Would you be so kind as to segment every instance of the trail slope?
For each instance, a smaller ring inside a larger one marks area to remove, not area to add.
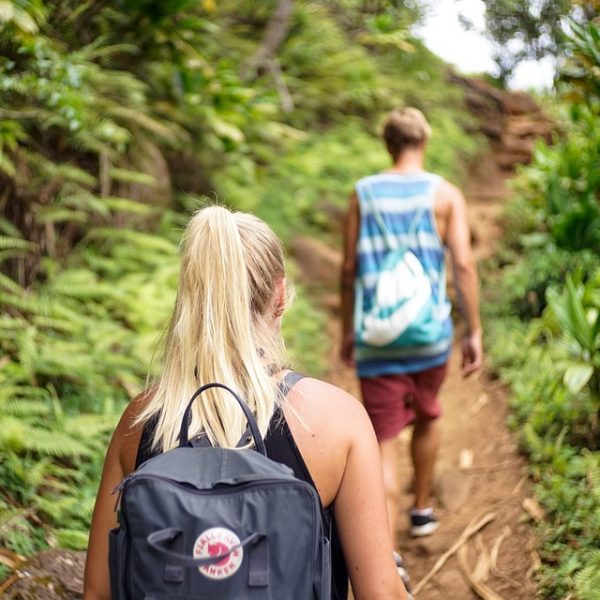
[[[411,506],[412,469],[410,461],[410,430],[406,430],[399,439],[400,473],[405,489],[401,502],[401,517],[397,543],[405,558],[413,584],[418,585],[440,559],[457,541],[468,526],[488,515],[493,515],[491,521],[464,544],[464,549],[450,556],[439,571],[418,593],[419,600],[468,600],[480,597],[472,590],[463,571],[470,572],[503,599],[519,600],[532,599],[535,595],[533,576],[537,562],[530,522],[537,511],[530,484],[526,476],[526,462],[519,454],[514,437],[507,427],[507,391],[486,367],[475,377],[463,379],[460,372],[460,348],[457,342],[452,355],[449,376],[441,391],[442,415],[442,438],[435,478],[435,505],[441,521],[441,528],[431,537],[414,540],[408,534],[408,512]],[[508,194],[505,183],[510,174],[498,165],[493,154],[483,159],[466,193],[475,255],[479,261],[492,254],[501,233],[499,217]],[[333,343],[328,379],[360,398],[359,389],[354,373],[341,362],[338,355],[339,344]],[[339,342],[340,324],[333,312],[329,326],[331,339]]]

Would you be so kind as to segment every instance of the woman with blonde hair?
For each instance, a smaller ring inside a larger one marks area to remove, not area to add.
[[[176,447],[179,430],[187,403],[201,383],[224,382],[240,393],[255,416],[269,457],[290,467],[297,476],[315,487],[326,513],[334,519],[332,599],[346,599],[348,573],[356,600],[405,599],[406,594],[393,558],[377,442],[369,420],[360,403],[339,388],[318,380],[298,376],[285,367],[280,325],[286,302],[286,286],[282,243],[262,220],[248,214],[232,212],[218,205],[202,209],[192,217],[185,232],[177,298],[166,341],[162,370],[156,383],[128,405],[117,427],[108,449],[93,516],[85,571],[84,600],[110,600],[108,557],[108,532],[117,525],[111,490],[148,458]],[[194,403],[190,431],[192,435],[204,434],[214,445],[234,449],[247,428],[243,413],[232,400],[208,390],[206,401]],[[285,383],[289,391],[284,395],[280,392]]]

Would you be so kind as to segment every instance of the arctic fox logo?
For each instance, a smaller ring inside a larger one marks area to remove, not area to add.
[[[243,560],[243,549],[240,545],[240,539],[236,534],[226,528],[218,527],[214,527],[203,532],[197,539],[194,546],[193,554],[194,558],[207,558],[221,555],[232,548],[237,547],[234,551],[213,564],[200,566],[199,571],[201,574],[211,579],[223,579],[233,576],[239,569]]]

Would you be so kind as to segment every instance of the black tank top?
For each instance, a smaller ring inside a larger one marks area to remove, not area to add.
[[[272,418],[265,439],[265,444],[268,457],[291,468],[297,478],[308,483],[316,489],[316,485],[296,444],[282,411],[278,407]],[[348,575],[339,537],[335,521],[331,507],[321,509],[324,526],[324,530],[328,532],[331,524],[332,576],[332,591],[331,600],[347,600],[348,594]],[[147,421],[144,426],[136,458],[136,469],[143,463],[159,453],[159,451],[150,449],[157,421],[157,416]],[[287,395],[292,386],[304,376],[294,372],[289,372],[280,385],[283,395]]]

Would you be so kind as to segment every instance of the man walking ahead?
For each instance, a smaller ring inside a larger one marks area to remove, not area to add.
[[[477,275],[471,251],[465,200],[459,189],[423,168],[426,145],[431,130],[423,114],[413,107],[391,111],[384,125],[383,137],[394,164],[389,170],[359,180],[351,197],[346,223],[342,283],[343,338],[342,357],[347,364],[356,365],[364,403],[375,429],[381,454],[391,532],[394,539],[397,533],[400,486],[397,465],[396,438],[406,426],[413,422],[411,453],[415,476],[415,500],[410,515],[412,536],[422,536],[432,534],[439,526],[430,498],[434,466],[439,443],[438,417],[441,413],[438,394],[446,373],[452,342],[452,325],[449,302],[446,295],[445,258],[447,248],[451,257],[463,315],[466,321],[467,332],[462,344],[462,374],[466,376],[478,369],[483,361]]]

